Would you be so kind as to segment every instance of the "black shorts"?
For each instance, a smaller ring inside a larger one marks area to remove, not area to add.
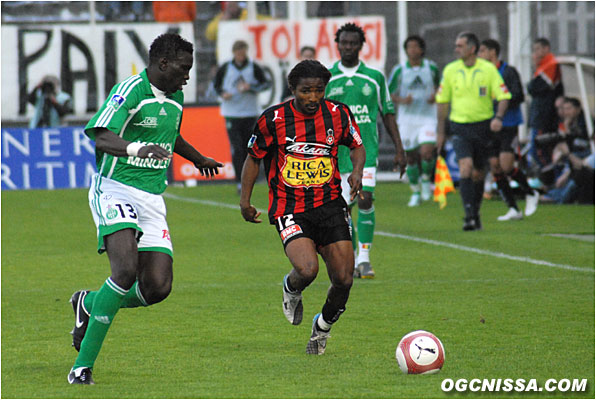
[[[491,143],[489,154],[490,157],[498,157],[499,154],[507,152],[510,153],[515,153],[513,146],[513,142],[517,137],[519,128],[516,126],[509,127],[503,127],[501,131],[496,133],[491,131],[491,135],[493,139]]]
[[[490,129],[490,120],[475,123],[461,124],[450,121],[450,132],[453,136],[452,141],[457,160],[468,157],[472,158],[475,169],[483,169],[488,159],[493,141],[492,132]]]
[[[298,238],[305,237],[310,238],[315,244],[318,249],[332,243],[345,240],[350,241],[352,240],[349,211],[341,195],[339,198],[329,203],[305,212],[297,214],[289,214],[277,218],[274,223],[282,241],[284,248],[292,241]]]

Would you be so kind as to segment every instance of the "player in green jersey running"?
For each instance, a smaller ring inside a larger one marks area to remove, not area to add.
[[[388,87],[393,99],[397,103],[398,113],[398,124],[406,153],[408,164],[406,172],[412,192],[408,207],[418,206],[420,202],[430,200],[432,196],[431,185],[430,181],[435,163],[434,154],[436,138],[437,112],[435,102],[435,93],[440,81],[438,68],[434,62],[424,57],[426,47],[424,39],[416,34],[407,38],[404,43],[404,49],[407,55],[407,61],[395,66],[390,75]]]
[[[149,66],[139,74],[132,76],[115,86],[100,109],[85,127],[85,133],[96,142],[96,157],[98,173],[94,175],[89,193],[90,208],[97,227],[99,253],[107,252],[112,274],[98,291],[76,291],[70,299],[75,313],[75,326],[72,332],[73,345],[79,354],[68,376],[69,384],[93,384],[92,370],[106,334],[119,309],[151,305],[163,300],[171,293],[173,253],[166,217],[166,208],[161,194],[167,187],[167,170],[174,152],[194,163],[201,173],[212,177],[223,164],[202,155],[180,136],[183,101],[182,86],[186,84],[193,64],[193,45],[176,34],[168,33],[156,38],[149,49]]]
[[[369,255],[373,240],[375,224],[375,210],[373,204],[373,194],[376,183],[376,171],[378,162],[379,138],[377,127],[377,117],[380,110],[383,123],[395,146],[396,152],[394,163],[400,170],[400,178],[406,169],[406,158],[397,126],[393,104],[383,74],[379,71],[369,67],[359,60],[359,54],[366,39],[363,29],[352,23],[347,23],[338,29],[335,38],[341,58],[331,69],[332,77],[326,89],[326,97],[347,104],[356,118],[366,152],[366,162],[364,167],[363,188],[357,200],[359,210],[357,226],[358,238],[358,251],[354,276],[364,278],[374,278],[374,272],[371,266]],[[355,203],[348,198],[350,190],[346,180],[353,168],[349,156],[349,149],[342,146],[338,149],[339,169],[342,176],[342,193],[350,207]],[[356,244],[354,240],[354,249],[356,252]]]

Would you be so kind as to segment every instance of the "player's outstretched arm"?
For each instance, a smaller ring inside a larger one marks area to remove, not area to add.
[[[397,124],[394,113],[389,113],[382,116],[384,125],[392,140],[395,146],[396,152],[394,160],[394,164],[395,168],[399,169],[401,178],[406,170],[407,161]]]
[[[199,171],[202,176],[212,177],[220,172],[218,168],[223,167],[223,164],[211,158],[204,156],[179,135],[176,140],[174,148],[174,152],[192,162]]]
[[[147,145],[137,142],[130,142],[125,140],[108,129],[102,128],[95,128],[94,131],[96,146],[96,148],[103,152],[119,157],[135,156],[141,158],[151,158],[159,160],[167,160],[173,156],[165,149],[157,145]]]
[[[363,170],[365,162],[366,156],[366,152],[364,146],[359,147],[355,148],[350,151],[350,157],[353,167],[352,173],[348,176],[348,182],[350,186],[350,201],[351,201],[358,196],[363,200],[365,198],[361,192],[362,188],[362,182]]]
[[[259,166],[260,160],[256,159],[249,155],[248,155],[244,163],[241,175],[241,182],[240,207],[243,218],[248,222],[256,223],[260,223],[263,221],[257,218],[262,214],[250,203],[252,192],[259,173]]]

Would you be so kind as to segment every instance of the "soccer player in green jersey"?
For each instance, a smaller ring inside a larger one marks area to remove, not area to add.
[[[394,108],[383,73],[367,66],[358,58],[366,38],[362,28],[352,23],[347,23],[338,29],[335,38],[341,59],[335,63],[331,69],[332,77],[326,89],[326,97],[347,104],[356,118],[366,152],[363,180],[363,189],[357,200],[359,210],[357,223],[358,245],[354,242],[354,250],[358,249],[354,277],[373,278],[374,272],[371,266],[369,255],[373,240],[375,224],[375,211],[373,203],[373,195],[376,184],[376,172],[378,161],[379,139],[377,128],[377,115],[381,113],[383,123],[395,145],[396,153],[394,162],[403,175],[406,168],[406,158],[396,121]],[[339,147],[339,168],[342,178],[342,194],[351,207],[356,203],[348,198],[350,192],[347,178],[353,169],[347,148]],[[357,237],[354,233],[353,240]]]
[[[130,77],[114,87],[100,109],[85,127],[85,133],[96,142],[96,158],[98,173],[93,176],[89,194],[89,203],[97,228],[99,253],[107,252],[112,274],[98,291],[76,291],[70,299],[75,313],[75,326],[72,332],[73,345],[79,354],[68,376],[69,384],[93,384],[92,370],[106,334],[119,309],[152,305],[165,299],[170,293],[172,281],[173,250],[166,218],[166,208],[161,194],[167,187],[167,170],[174,152],[194,163],[201,173],[212,177],[223,164],[202,155],[180,136],[183,101],[182,87],[189,80],[189,72],[193,64],[193,46],[177,34],[167,33],[156,37],[149,50],[149,66],[139,74]]]
[[[418,206],[422,200],[426,201],[431,199],[432,195],[430,180],[435,162],[434,154],[436,138],[437,115],[435,101],[435,93],[440,81],[440,74],[435,63],[424,57],[426,47],[424,39],[416,34],[407,38],[404,43],[404,49],[407,55],[407,61],[395,66],[391,72],[388,85],[393,100],[397,103],[398,111],[398,124],[406,153],[408,163],[406,172],[412,192],[408,205],[410,207]]]

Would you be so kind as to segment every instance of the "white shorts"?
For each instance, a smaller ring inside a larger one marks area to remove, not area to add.
[[[97,228],[98,246],[98,252],[103,253],[106,249],[103,237],[123,229],[134,228],[137,232],[138,251],[153,251],[162,252],[173,256],[173,249],[170,238],[169,230],[166,219],[166,208],[165,203],[161,195],[152,194],[104,177],[96,173],[92,179],[88,197],[92,215]]]
[[[376,177],[377,167],[367,167],[363,169],[363,174],[362,185],[365,190],[373,192],[376,185]],[[352,205],[356,203],[356,198],[350,203],[350,186],[348,182],[348,178],[351,173],[342,173],[341,176],[341,180],[342,196],[348,205]]]
[[[436,131],[436,124],[401,124],[399,127],[400,135],[403,145],[405,151],[415,150],[423,144],[428,143],[436,143],[437,138]]]

